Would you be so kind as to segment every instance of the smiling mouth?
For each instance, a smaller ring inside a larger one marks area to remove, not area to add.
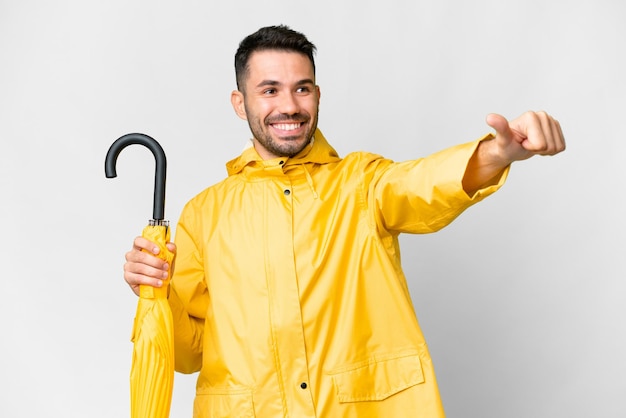
[[[272,127],[279,130],[284,131],[293,131],[299,129],[302,125],[301,121],[298,123],[281,123],[271,124]]]

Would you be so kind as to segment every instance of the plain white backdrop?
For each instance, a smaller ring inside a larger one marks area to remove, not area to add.
[[[624,169],[626,96],[626,6],[621,0],[411,1],[170,1],[0,0],[0,215],[3,222],[0,321],[0,417],[121,417],[129,415],[130,332],[137,300],[122,279],[123,255],[151,216],[154,164],[151,154],[143,147],[129,147],[119,156],[117,179],[104,178],[104,158],[109,145],[124,133],[146,132],[162,143],[168,158],[166,217],[175,223],[185,201],[226,175],[224,163],[240,152],[249,136],[247,125],[235,116],[228,99],[234,84],[233,56],[240,39],[264,25],[285,23],[306,34],[318,47],[317,74],[322,93],[319,126],[341,155],[361,149],[376,152],[398,161],[423,156],[453,144],[473,140],[490,130],[483,119],[494,111],[512,118],[527,110],[547,110],[561,121],[569,149],[557,157],[542,157],[515,164],[505,187],[435,235],[403,236],[403,260],[416,310],[434,359],[445,407],[450,417],[626,417],[626,309]],[[190,417],[196,377],[177,374],[171,417]]]

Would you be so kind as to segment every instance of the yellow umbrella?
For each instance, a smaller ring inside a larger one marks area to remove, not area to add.
[[[167,300],[168,278],[160,289],[141,285],[139,298],[132,335],[133,353],[130,377],[131,399],[131,418],[162,418],[169,417],[173,386],[174,370],[173,319]],[[159,256],[172,265],[173,255],[166,247],[170,234],[168,221],[163,220],[164,214],[166,166],[166,158],[163,150],[156,140],[144,134],[128,134],[121,137],[112,144],[107,154],[105,162],[105,171],[107,178],[116,177],[115,165],[119,154],[126,146],[133,144],[144,145],[152,151],[156,162],[153,218],[142,232],[142,236],[156,243],[160,249]]]

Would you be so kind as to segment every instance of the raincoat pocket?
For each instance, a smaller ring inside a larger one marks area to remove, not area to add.
[[[230,418],[234,417],[247,418],[255,418],[253,402],[252,391],[244,388],[242,389],[198,389],[194,402],[194,418],[203,418],[207,417],[216,418]]]
[[[368,361],[355,364],[345,367],[331,374],[339,402],[380,401],[413,386],[424,382],[424,378],[419,355],[415,354],[401,354],[374,358]]]

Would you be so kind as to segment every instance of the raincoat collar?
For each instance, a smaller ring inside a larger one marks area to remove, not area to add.
[[[289,158],[286,157],[277,159],[283,161],[283,166],[296,165],[302,165],[307,163],[324,164],[338,161],[341,159],[333,147],[327,141],[319,129],[316,129],[313,140],[300,153],[293,157]],[[264,166],[268,164],[273,164],[269,161],[264,161],[259,155],[253,146],[244,150],[240,156],[230,161],[226,165],[228,176],[240,173],[246,166],[258,164]]]

